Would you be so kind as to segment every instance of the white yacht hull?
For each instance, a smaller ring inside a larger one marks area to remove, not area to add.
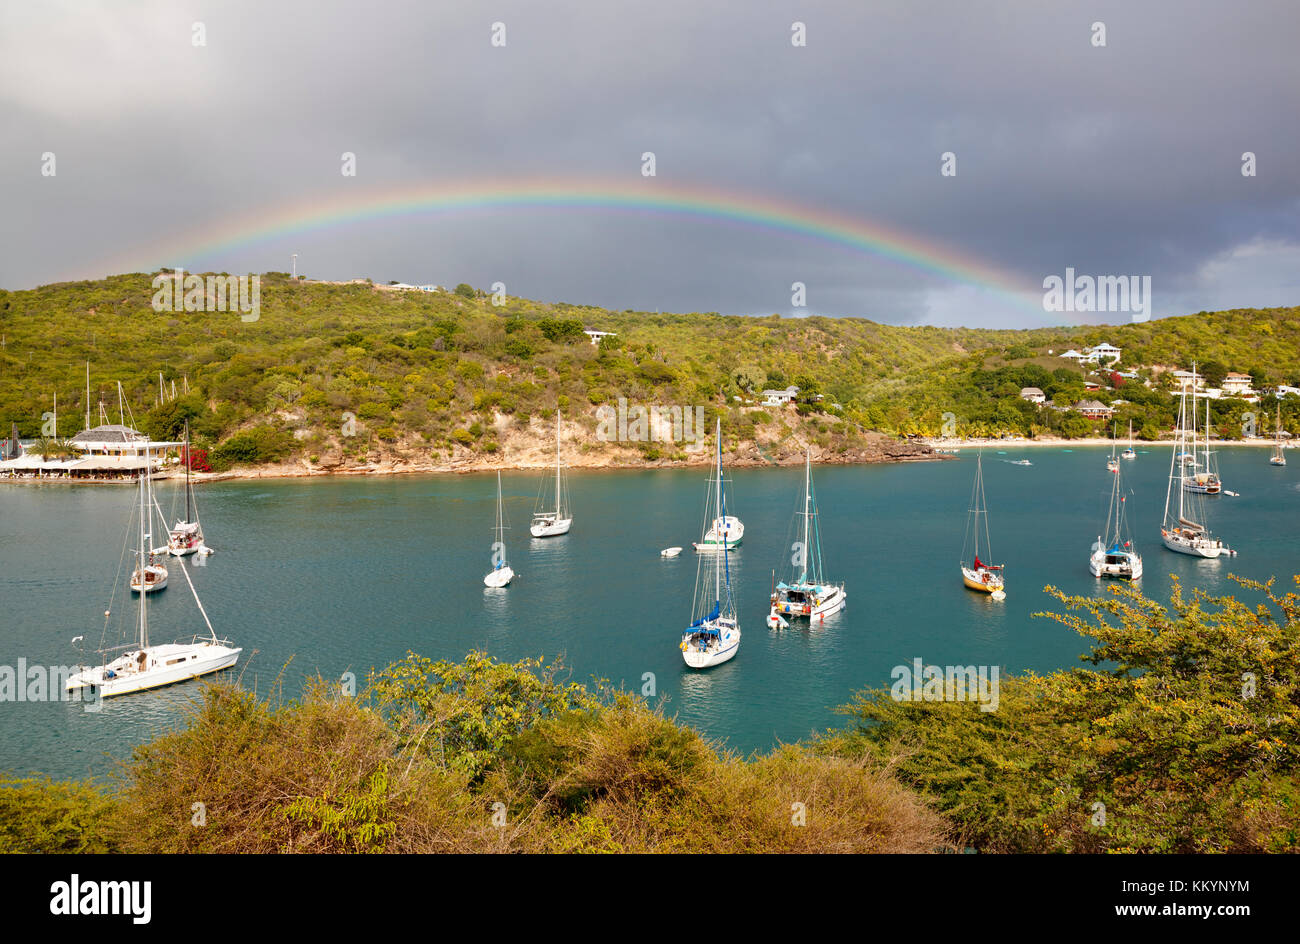
[[[1134,554],[1123,563],[1107,563],[1105,552],[1092,554],[1089,564],[1091,573],[1097,578],[1138,579],[1142,576],[1143,568],[1141,557]]]
[[[203,544],[204,540],[202,532],[197,523],[177,522],[176,526],[170,531],[168,537],[167,550],[171,555],[179,557],[195,553]]]
[[[1228,550],[1219,541],[1208,538],[1189,538],[1167,531],[1162,531],[1162,540],[1166,548],[1175,552],[1208,559],[1215,559]]]
[[[83,669],[67,680],[66,689],[70,691],[88,688],[103,698],[143,691],[186,681],[233,666],[243,649],[210,642],[158,645],[128,653],[108,665]]]
[[[723,520],[721,529],[717,518],[703,536],[700,542],[693,542],[693,547],[699,552],[719,552],[725,548],[729,550],[735,548],[741,544],[744,533],[744,525],[738,518],[729,515]]]
[[[485,576],[484,581],[485,586],[491,588],[502,588],[507,586],[512,580],[514,576],[513,570],[508,566],[504,566],[491,572]]]
[[[572,517],[556,520],[549,520],[542,522],[534,522],[530,527],[531,536],[539,538],[562,535],[569,532],[572,522]]]
[[[823,618],[843,610],[846,606],[846,593],[840,585],[831,588],[827,596],[817,601],[794,601],[777,598],[773,602],[773,611],[779,614],[792,617]]]
[[[719,665],[734,658],[739,648],[741,633],[738,626],[725,629],[717,640],[702,646],[684,637],[681,649],[684,661],[687,666],[694,669],[703,669]]]
[[[130,581],[130,587],[133,592],[138,593],[143,592],[150,593],[166,588],[169,575],[166,569],[158,566],[149,566],[145,569],[154,575],[154,580],[145,580],[142,586],[139,570],[133,571]]]

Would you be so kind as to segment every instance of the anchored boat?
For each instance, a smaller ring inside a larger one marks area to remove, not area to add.
[[[692,622],[682,634],[679,647],[686,665],[696,670],[715,666],[734,658],[738,650],[741,634],[731,583],[729,564],[730,548],[724,541],[717,549],[717,553],[702,555],[698,559]],[[706,520],[726,520],[726,504],[721,463],[720,424],[718,419],[715,429],[716,447],[716,477],[712,479],[706,506]]]
[[[988,528],[982,472],[982,453],[978,457],[960,566],[964,584],[968,589],[993,595],[996,600],[1005,597],[1004,565],[988,563],[980,558],[981,546],[987,556],[992,556]],[[967,558],[967,550],[972,550],[971,558]]]
[[[806,447],[805,482],[802,511],[796,514],[803,519],[801,540],[797,545],[793,560],[795,573],[790,583],[781,582],[775,586],[771,599],[771,614],[796,617],[822,618],[840,611],[846,606],[846,595],[843,583],[835,584],[826,582],[822,570],[820,521],[817,511],[811,476],[811,450]]]
[[[99,666],[83,667],[68,679],[65,687],[69,691],[86,689],[101,698],[138,692],[188,680],[233,666],[242,650],[217,637],[182,560],[177,564],[190,587],[196,605],[208,629],[208,637],[194,635],[188,643],[149,644],[148,593],[139,594],[134,643],[99,651],[104,660]],[[147,474],[141,474],[140,483],[137,571],[145,568],[150,546],[146,529],[149,518]],[[105,634],[112,611],[105,611]],[[113,652],[121,652],[110,659]]]

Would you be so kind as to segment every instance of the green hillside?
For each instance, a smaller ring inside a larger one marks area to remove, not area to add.
[[[60,436],[70,436],[83,426],[85,363],[90,360],[93,422],[101,399],[115,422],[119,380],[138,426],[159,437],[176,436],[188,416],[198,444],[213,447],[214,466],[340,453],[346,461],[392,454],[444,457],[495,453],[505,432],[560,409],[594,433],[597,406],[625,397],[630,403],[706,406],[709,419],[720,410],[731,441],[751,442],[765,425],[797,428],[830,450],[850,448],[862,429],[938,435],[949,412],[961,433],[1090,434],[1094,425],[1073,414],[1034,407],[1018,399],[1020,386],[1038,386],[1062,403],[1082,397],[1083,372],[1046,353],[1108,341],[1125,349],[1123,365],[1207,363],[1254,374],[1257,385],[1300,379],[1300,308],[1198,314],[1118,327],[1055,328],[1024,331],[888,326],[857,318],[724,317],[712,313],[658,314],[508,298],[502,306],[467,286],[443,293],[398,292],[364,283],[293,282],[284,272],[262,276],[260,318],[245,323],[237,312],[156,313],[150,275],[135,274],[0,293],[0,423],[17,422],[21,436],[36,437],[58,391]],[[1173,422],[1169,395],[1129,386],[1088,396],[1131,401],[1117,416],[1152,435]],[[796,384],[810,401],[794,408],[758,409],[753,391]],[[1219,401],[1215,419],[1229,435],[1239,424],[1240,402]],[[189,383],[190,395],[158,405],[158,374],[168,385]],[[618,333],[595,347],[582,332],[584,326]],[[645,458],[672,458],[672,449],[642,443]],[[340,436],[345,413],[354,414],[356,436]],[[1300,406],[1292,397],[1289,423],[1300,432]]]

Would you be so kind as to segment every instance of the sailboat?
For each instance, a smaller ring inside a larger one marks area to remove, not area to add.
[[[158,591],[166,587],[169,576],[167,568],[156,560],[152,542],[153,535],[152,510],[155,504],[152,483],[152,462],[147,447],[144,453],[145,466],[140,475],[141,489],[146,501],[144,515],[145,519],[141,523],[144,536],[148,543],[144,546],[148,552],[147,559],[142,555],[140,564],[131,575],[129,583],[131,591],[142,594]]]
[[[198,515],[191,477],[192,454],[190,444],[188,421],[185,423],[184,460],[186,476],[185,487],[185,498],[186,502],[185,517],[177,522],[169,531],[167,549],[173,555],[179,557],[194,553],[204,545],[204,537]]]
[[[740,519],[733,515],[729,515],[715,508],[716,517],[706,519],[705,529],[700,540],[692,545],[699,553],[716,553],[721,551],[734,549],[741,544],[744,533],[744,526]],[[717,461],[717,473],[720,483],[722,475],[720,445]],[[720,435],[720,420],[718,426]]]
[[[1126,519],[1126,496],[1122,493],[1121,474],[1116,470],[1112,484],[1110,502],[1104,536],[1099,535],[1092,548],[1089,564],[1092,574],[1097,578],[1110,577],[1134,580],[1141,577],[1143,570],[1142,559],[1135,549],[1128,531]]]
[[[988,533],[987,514],[982,475],[982,453],[977,458],[977,464],[960,566],[965,586],[970,589],[991,594],[996,599],[1005,598],[1004,566],[987,563],[980,558],[981,542],[981,532],[983,536],[983,549],[987,555],[992,556]],[[971,564],[967,564],[966,552],[974,543]]]
[[[564,480],[561,462],[560,428],[561,418],[558,410],[556,416],[556,455],[554,507],[535,510],[530,527],[531,536],[539,538],[567,534],[572,524],[572,514],[567,505],[564,486]]]
[[[1182,487],[1188,491],[1204,494],[1217,494],[1221,492],[1222,485],[1214,465],[1214,453],[1210,448],[1210,404],[1207,396],[1206,403],[1205,444],[1200,458],[1197,457],[1195,393],[1195,364],[1193,370],[1193,406],[1190,412],[1191,420],[1189,432],[1192,441],[1191,454],[1192,472],[1183,476]],[[1203,472],[1197,470],[1203,466]]]
[[[741,636],[731,584],[729,566],[730,546],[723,541],[717,549],[718,553],[703,555],[698,560],[692,622],[682,634],[680,648],[686,665],[695,669],[708,668],[730,660],[737,654]],[[715,426],[716,450],[716,479],[712,480],[706,504],[706,521],[727,520],[721,461],[720,418]]]
[[[1116,442],[1115,433],[1115,428],[1113,423],[1112,430],[1112,450],[1111,455],[1107,462],[1107,470],[1114,473],[1119,473],[1119,461],[1116,456],[1115,449]]]
[[[1275,442],[1272,454],[1269,461],[1273,466],[1286,466],[1286,460],[1281,439],[1282,426],[1280,416],[1280,402],[1278,405],[1277,420],[1275,430]]]
[[[196,635],[187,643],[150,645],[147,592],[139,595],[135,641],[125,646],[99,650],[105,661],[99,666],[82,668],[67,679],[65,687],[68,691],[87,689],[101,698],[132,693],[188,680],[233,666],[243,649],[231,646],[229,640],[218,638],[181,561],[180,566],[209,632],[207,639]],[[150,517],[148,475],[141,474],[140,485],[137,573],[146,569],[150,546],[147,530]],[[110,661],[107,655],[120,649],[128,650]]]
[[[1132,420],[1129,420],[1129,429],[1128,446],[1121,454],[1121,458],[1127,460],[1131,460],[1136,458],[1136,453],[1133,447]]]
[[[503,503],[500,471],[497,477],[497,504],[496,525],[494,530],[497,535],[497,540],[493,545],[493,569],[484,578],[484,585],[490,588],[504,588],[509,584],[515,575],[508,563],[505,556]]]
[[[1214,538],[1205,526],[1196,518],[1204,519],[1204,508],[1198,492],[1185,487],[1186,479],[1179,466],[1179,459],[1189,434],[1194,436],[1194,418],[1190,432],[1187,425],[1188,405],[1188,387],[1185,380],[1182,387],[1164,514],[1161,529],[1162,540],[1166,547],[1175,552],[1212,559],[1218,558],[1222,554],[1234,554],[1219,540]],[[1176,489],[1178,497],[1177,508],[1173,507],[1173,495]],[[1195,408],[1194,401],[1191,410],[1194,416]]]
[[[827,583],[823,577],[820,527],[811,477],[811,449],[806,447],[805,482],[802,517],[802,538],[796,558],[794,578],[790,584],[783,582],[775,585],[771,598],[771,614],[815,618],[822,618],[842,610],[846,604],[844,585]]]

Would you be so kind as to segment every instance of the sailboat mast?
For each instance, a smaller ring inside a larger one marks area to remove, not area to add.
[[[811,507],[810,476],[810,447],[806,447],[806,457],[804,530],[802,560],[804,573],[802,578],[806,581],[809,570],[809,530]]]
[[[90,391],[89,368],[89,363],[87,360],[86,365],[86,393],[85,408],[86,412],[85,427],[86,431],[90,429]]]
[[[117,384],[119,400],[119,413],[121,425],[125,426],[124,406],[122,386],[119,380]]]
[[[720,538],[722,542],[722,550],[725,557],[726,549],[725,519],[723,518],[722,497],[722,481],[720,435],[720,416],[715,422],[716,455],[717,465],[717,476],[715,502],[715,509],[718,516],[715,526],[715,538]],[[715,601],[720,605],[721,577],[721,569],[715,565]]]
[[[557,409],[556,446],[556,471],[555,494],[556,521],[561,518],[561,493],[560,470],[560,461],[561,457],[560,450],[561,416]]]
[[[192,460],[191,460],[190,437],[188,425],[188,420],[186,420],[185,429],[185,457],[186,479],[186,523],[194,521],[192,510],[193,502],[192,484],[190,475]]]
[[[139,633],[140,646],[144,648],[148,646],[147,603],[146,545],[147,541],[145,531],[148,512],[146,503],[148,483],[149,457],[147,446],[145,452],[146,465],[142,471],[140,481],[139,562],[138,566],[140,578]]]

